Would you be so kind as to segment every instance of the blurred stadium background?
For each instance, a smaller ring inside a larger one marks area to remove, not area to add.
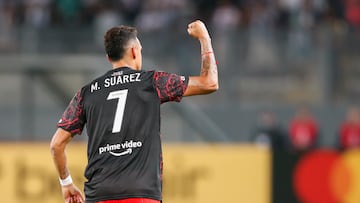
[[[143,69],[157,69],[184,75],[198,74],[200,61],[199,43],[186,34],[187,24],[195,19],[202,19],[209,28],[218,62],[220,77],[220,90],[212,95],[186,98],[179,104],[164,104],[162,111],[162,131],[165,151],[164,200],[170,203],[184,202],[193,203],[232,202],[263,203],[356,203],[360,202],[360,156],[356,148],[343,151],[339,149],[339,130],[349,108],[357,106],[360,98],[360,0],[116,0],[0,0],[0,191],[6,203],[62,202],[56,174],[50,156],[48,146],[57,121],[76,90],[93,78],[112,67],[107,63],[102,46],[103,34],[110,27],[121,24],[137,26],[143,47]],[[319,129],[314,148],[299,152],[292,150],[290,144],[283,149],[268,144],[268,140],[254,138],[262,112],[270,112],[286,133],[296,112],[305,106],[309,109]],[[70,166],[77,182],[81,185],[83,169],[85,165],[86,135],[75,138],[76,142],[69,147]],[[317,174],[306,172],[309,167],[315,171],[329,171],[319,182],[326,182],[318,185],[310,178]],[[316,185],[316,195],[310,193],[304,189],[303,184]],[[327,168],[335,168],[336,173]]]

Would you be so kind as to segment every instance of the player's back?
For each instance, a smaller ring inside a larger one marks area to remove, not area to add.
[[[87,197],[87,201],[97,201],[112,198],[118,199],[132,197],[144,197],[156,199],[161,199],[161,182],[159,178],[161,175],[161,170],[160,166],[161,160],[160,127],[160,101],[154,83],[154,71],[138,71],[125,67],[111,70],[82,88],[80,95],[83,112],[86,122],[87,132],[89,137],[88,146],[88,165],[85,174],[88,181],[85,185],[85,192]]]

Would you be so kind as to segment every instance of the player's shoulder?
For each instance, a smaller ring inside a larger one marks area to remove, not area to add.
[[[102,75],[92,79],[88,82],[81,88],[83,91],[87,89],[90,89],[91,85],[92,85],[99,82],[100,80],[101,82],[102,77],[103,79],[106,74],[104,74]]]
[[[155,69],[147,71],[155,81],[162,80],[168,80],[165,78],[170,78],[178,75],[176,75],[176,74],[161,70],[162,69],[155,70],[157,69]]]
[[[158,70],[153,70],[153,73],[155,78],[167,76],[171,75],[172,74],[168,72],[160,69]]]
[[[154,78],[157,80],[163,78],[163,79],[166,78],[164,79],[172,78],[172,79],[176,78],[180,78],[180,80],[185,81],[186,79],[186,77],[182,75],[178,75],[177,73],[172,73],[165,71],[155,71],[154,74]]]
[[[147,78],[149,79],[153,78],[154,75],[157,71],[154,69],[144,69],[137,71],[141,74],[141,78],[145,78],[143,79]]]
[[[96,77],[92,79],[84,85],[83,85],[79,91],[82,93],[80,94],[85,94],[87,92],[94,92],[92,91],[100,89],[100,86],[103,80],[109,75],[110,71],[108,71],[104,73],[103,74]]]

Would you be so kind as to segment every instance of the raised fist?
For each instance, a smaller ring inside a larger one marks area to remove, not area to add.
[[[187,30],[189,34],[190,35],[195,38],[200,40],[201,39],[210,39],[210,37],[207,29],[205,25],[202,21],[198,20],[196,20],[188,25],[188,29]]]

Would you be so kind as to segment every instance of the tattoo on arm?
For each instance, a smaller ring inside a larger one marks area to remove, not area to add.
[[[201,42],[202,62],[201,71],[200,75],[210,77],[210,79],[217,81],[217,74],[218,74],[216,61],[215,58],[210,40],[204,40],[202,41]]]
[[[203,57],[202,62],[202,66],[200,75],[205,76],[212,75],[216,75],[217,73],[217,67],[214,55],[211,53],[212,54],[207,54],[204,56]]]

